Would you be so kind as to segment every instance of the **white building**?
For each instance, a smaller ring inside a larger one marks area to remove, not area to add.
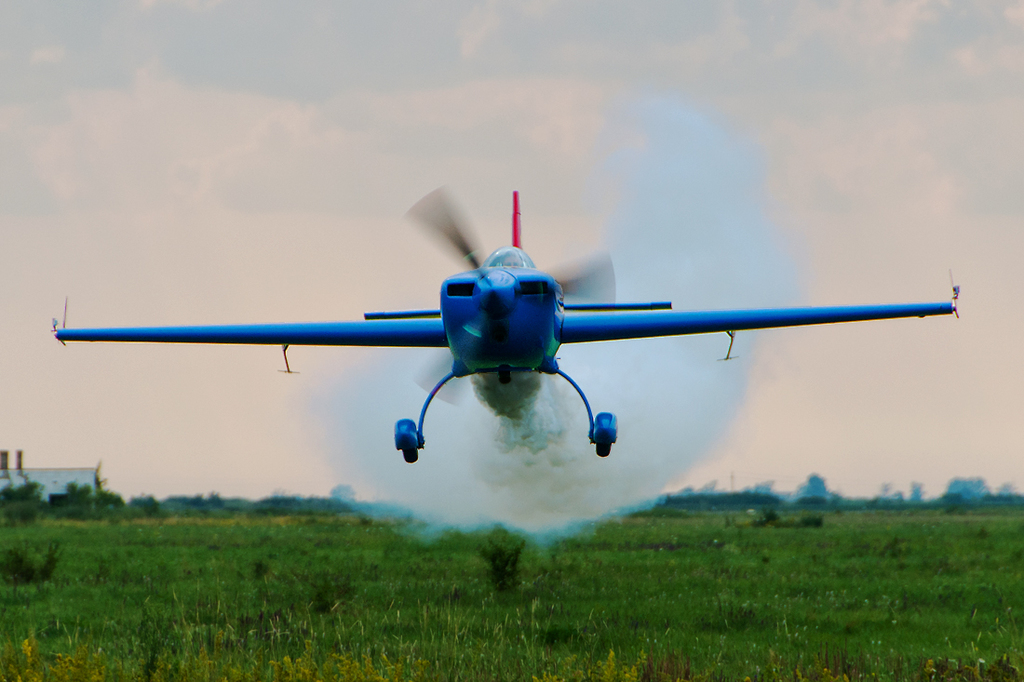
[[[97,473],[97,468],[43,468],[29,469],[23,468],[23,451],[18,449],[15,453],[15,469],[10,469],[9,464],[9,451],[0,449],[0,489],[12,486],[20,486],[30,482],[40,483],[43,500],[52,501],[50,496],[66,494],[67,485],[73,482],[80,486],[94,487]]]

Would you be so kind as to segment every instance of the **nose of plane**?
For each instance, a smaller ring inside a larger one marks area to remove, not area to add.
[[[493,270],[478,280],[475,294],[481,307],[493,317],[503,317],[512,311],[516,304],[516,279],[509,273],[503,270]]]

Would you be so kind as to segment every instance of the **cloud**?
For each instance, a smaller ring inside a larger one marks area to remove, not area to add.
[[[798,2],[791,29],[793,38],[805,39],[811,36],[826,37],[850,46],[858,44],[861,48],[891,44],[904,44],[914,38],[921,27],[936,21],[940,10],[947,5],[941,0],[898,0],[892,3],[881,0],[870,0],[866,2],[844,1],[826,6],[813,2]]]
[[[224,2],[226,0],[139,0],[139,6],[145,9],[151,9],[160,5],[175,5],[196,12],[202,12],[211,10]]]
[[[1024,29],[1024,2],[1019,2],[1005,8],[1004,12],[1004,16],[1008,22],[1017,27]]]
[[[343,94],[317,105],[246,93],[190,88],[151,69],[140,69],[128,90],[79,90],[68,95],[66,120],[38,130],[32,153],[37,176],[63,202],[84,206],[200,204],[205,202],[253,210],[364,208],[393,195],[403,196],[409,191],[393,181],[398,177],[443,170],[447,164],[481,164],[489,144],[503,143],[509,134],[531,153],[546,158],[552,173],[585,157],[601,124],[600,104],[607,96],[601,88],[556,80],[478,81],[451,88],[423,89],[384,94],[358,91]]]
[[[483,4],[475,6],[459,25],[458,34],[461,42],[460,47],[460,53],[464,58],[473,56],[481,46],[497,29],[500,23],[497,4],[496,0],[489,0]]]
[[[60,63],[64,60],[66,53],[64,46],[55,45],[38,48],[32,51],[30,58],[30,64],[34,65],[43,64],[56,64]]]

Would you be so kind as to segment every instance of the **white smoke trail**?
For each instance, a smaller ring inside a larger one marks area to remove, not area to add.
[[[666,482],[701,459],[726,427],[743,397],[754,334],[743,334],[738,343],[741,358],[737,362],[719,363],[729,342],[723,335],[562,346],[559,365],[583,387],[596,411],[612,411],[619,417],[619,439],[608,459],[598,459],[587,437],[586,411],[574,390],[559,377],[515,374],[513,384],[499,387],[494,377],[473,377],[475,393],[491,410],[474,400],[458,406],[433,402],[425,424],[426,447],[417,465],[407,465],[393,448],[393,424],[398,418],[416,415],[424,394],[411,380],[424,355],[411,351],[381,351],[324,403],[339,422],[331,434],[340,479],[370,498],[401,504],[431,521],[468,525],[498,521],[530,530],[563,526],[655,497]],[[673,300],[677,310],[784,305],[795,298],[791,264],[778,243],[776,231],[764,215],[763,175],[756,150],[676,98],[650,97],[615,109],[601,141],[608,154],[593,180],[594,196],[613,197],[604,235],[616,266],[619,301]]]

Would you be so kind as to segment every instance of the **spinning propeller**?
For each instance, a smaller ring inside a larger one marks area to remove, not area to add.
[[[474,246],[475,239],[472,235],[467,221],[464,216],[454,204],[445,188],[441,187],[427,194],[409,209],[406,216],[418,222],[453,248],[474,269],[479,269],[481,264]]]
[[[458,208],[445,187],[441,187],[429,193],[410,208],[406,215],[426,228],[428,232],[438,237],[455,251],[460,258],[476,269],[481,268],[480,250],[468,220]],[[615,276],[611,258],[607,253],[599,252],[586,259],[557,268],[551,273],[562,288],[565,299],[569,302],[592,303],[613,303],[615,299]]]

